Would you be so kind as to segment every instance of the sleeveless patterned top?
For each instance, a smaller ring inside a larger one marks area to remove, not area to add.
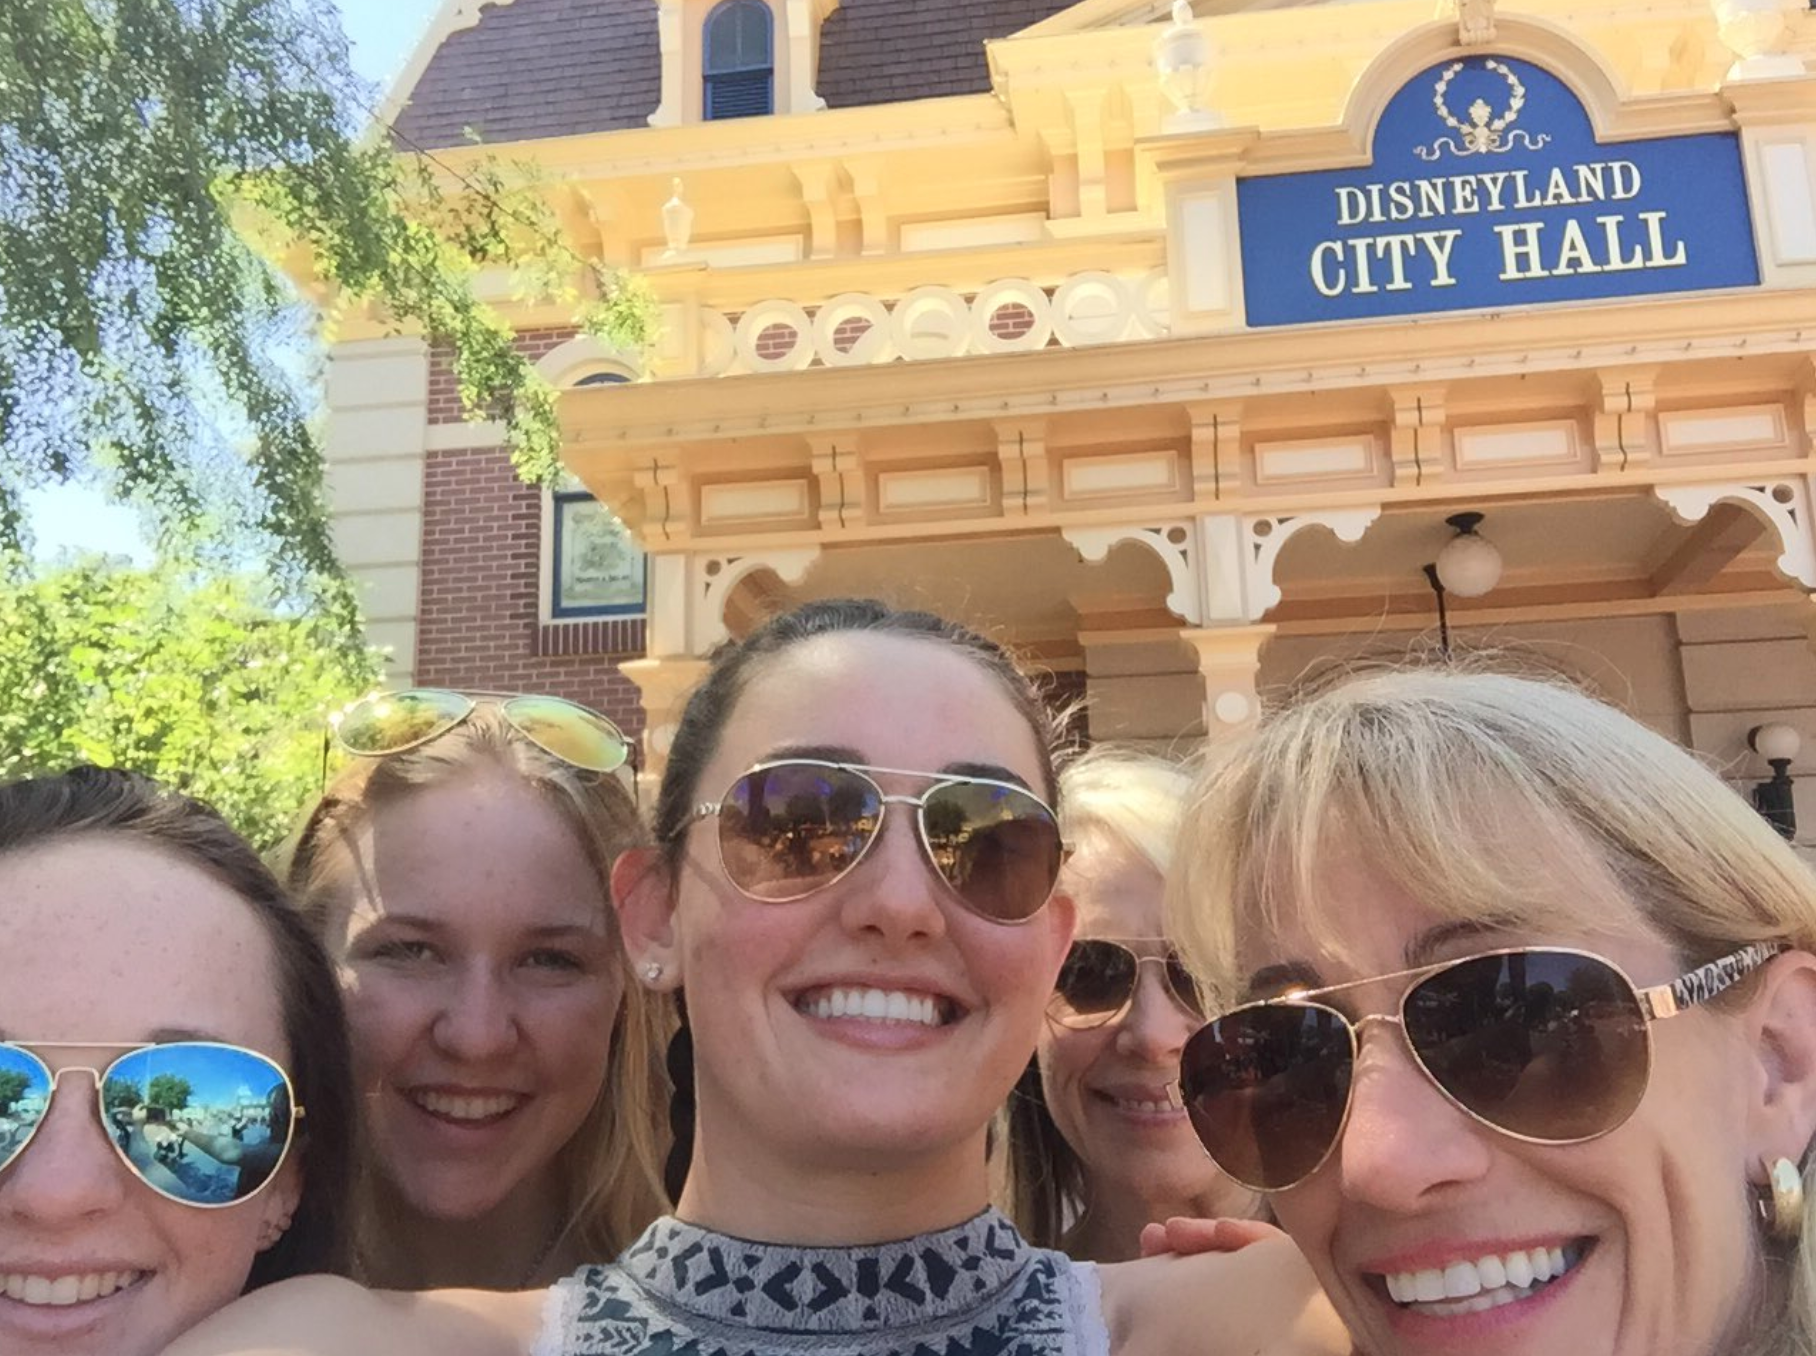
[[[665,1217],[657,1221],[612,1265],[589,1265],[553,1287],[533,1356],[1109,1356],[1096,1268],[1029,1245],[1003,1215],[990,1209],[957,1227],[880,1245],[845,1248],[805,1248],[744,1241]]]

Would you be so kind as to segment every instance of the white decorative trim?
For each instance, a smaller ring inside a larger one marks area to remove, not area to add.
[[[738,360],[750,370],[760,372],[798,371],[811,364],[815,356],[813,324],[803,308],[794,302],[775,300],[760,303],[746,311],[736,327]],[[763,357],[757,349],[762,333],[779,324],[793,328],[796,340],[786,353],[776,357]]]
[[[1781,404],[1662,412],[1658,416],[1662,456],[1676,456],[1709,453],[1789,449],[1789,433],[1785,409]]]
[[[890,313],[886,305],[876,297],[861,293],[846,293],[834,297],[821,306],[814,317],[813,338],[819,358],[828,366],[859,366],[887,362],[897,356]],[[839,350],[835,342],[838,329],[847,321],[858,318],[870,320],[870,326],[847,351]]]
[[[1458,471],[1482,469],[1498,470],[1514,467],[1576,465],[1583,460],[1576,423],[1571,419],[1513,425],[1480,425],[1454,428],[1452,435]]]
[[[1364,434],[1344,437],[1265,441],[1254,443],[1257,484],[1263,484],[1373,476],[1377,472],[1378,442],[1374,434]]]
[[[802,519],[808,515],[811,505],[809,486],[807,479],[777,479],[762,481],[743,481],[705,485],[700,488],[700,521],[702,525],[724,525]]]
[[[993,283],[978,293],[971,304],[972,344],[980,352],[993,353],[1035,351],[1047,346],[1053,332],[1051,303],[1044,290],[1029,280],[1011,279]],[[1024,307],[1032,314],[1033,320],[1030,330],[1013,337],[1001,337],[992,332],[991,323],[997,312],[1007,306],[1017,304]]]
[[[755,554],[690,557],[689,654],[704,655],[729,636],[724,617],[724,609],[731,592],[742,579],[759,569],[770,568],[787,584],[799,583],[820,554],[821,547],[815,546],[777,549]]]
[[[582,376],[607,367],[616,369],[628,378],[635,380],[640,374],[638,356],[632,351],[611,347],[592,335],[580,334],[555,347],[536,362],[536,371],[552,384],[561,387],[571,385]]]
[[[1051,306],[1052,327],[1064,345],[1076,347],[1121,341],[1128,338],[1135,319],[1134,297],[1129,283],[1108,272],[1089,271],[1068,277],[1055,292]]]
[[[1700,521],[1714,504],[1721,502],[1741,503],[1754,509],[1776,529],[1783,549],[1776,562],[1778,569],[1807,588],[1816,588],[1816,537],[1812,536],[1810,487],[1807,479],[1789,477],[1769,482],[1654,486],[1654,491],[1678,521],[1687,525]]]
[[[953,289],[941,286],[922,286],[911,291],[896,303],[892,315],[895,348],[904,358],[918,359],[960,356],[970,350],[971,327],[969,307],[964,297]],[[917,328],[929,317],[940,322],[936,330],[930,332]]]
[[[962,466],[946,468],[879,472],[877,476],[877,507],[880,512],[922,512],[932,509],[989,508],[992,502],[990,469],[983,466]]]
[[[1258,622],[1266,612],[1281,601],[1282,594],[1273,577],[1277,560],[1286,543],[1297,533],[1312,525],[1329,529],[1343,542],[1355,544],[1380,515],[1380,506],[1343,510],[1327,510],[1285,515],[1244,515],[1241,520],[1242,578],[1245,621]]]
[[[1063,459],[1061,470],[1064,497],[1071,500],[1142,494],[1163,494],[1179,490],[1179,453],[1163,448],[1149,451],[1104,455],[1075,455]]]
[[[1171,586],[1164,603],[1167,608],[1192,626],[1203,625],[1203,608],[1199,583],[1193,568],[1193,534],[1190,522],[1179,520],[1153,526],[1069,527],[1062,529],[1062,535],[1076,549],[1083,560],[1094,563],[1104,562],[1113,547],[1124,542],[1134,542],[1148,547],[1166,568]]]

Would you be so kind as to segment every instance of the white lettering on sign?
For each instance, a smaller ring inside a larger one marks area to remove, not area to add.
[[[1681,238],[1667,244],[1664,211],[1637,213],[1642,241],[1630,240],[1635,231],[1622,215],[1596,217],[1594,223],[1602,228],[1598,239],[1574,219],[1564,221],[1561,231],[1547,233],[1546,222],[1526,222],[1495,225],[1502,255],[1501,282],[1526,281],[1550,277],[1684,266],[1688,258]]]
[[[1462,231],[1456,228],[1440,231],[1427,231],[1321,242],[1312,252],[1310,267],[1312,284],[1323,296],[1364,295],[1380,291],[1408,291],[1416,286],[1411,270],[1418,270],[1418,281],[1429,287],[1453,287],[1457,281],[1451,271],[1451,252]]]
[[[1498,171],[1414,180],[1401,180],[1335,188],[1338,226],[1393,223],[1449,216],[1630,201],[1643,189],[1640,171],[1632,161],[1617,160],[1558,167],[1536,175],[1529,170]]]

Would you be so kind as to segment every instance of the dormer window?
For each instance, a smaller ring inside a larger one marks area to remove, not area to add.
[[[709,121],[770,114],[774,108],[774,25],[772,13],[763,0],[725,0],[708,15],[704,29],[704,116]]]

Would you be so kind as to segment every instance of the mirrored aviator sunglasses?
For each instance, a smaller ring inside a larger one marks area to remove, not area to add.
[[[1124,1016],[1131,1005],[1143,965],[1159,966],[1170,998],[1186,1013],[1201,1020],[1205,1011],[1195,979],[1178,954],[1159,939],[1127,939],[1156,949],[1154,954],[1139,954],[1123,941],[1094,938],[1074,941],[1062,966],[1048,1008],[1048,1018],[1059,1026],[1078,1031],[1103,1026]]]
[[[1063,853],[1055,813],[1025,787],[988,779],[802,759],[760,764],[738,778],[719,802],[697,805],[692,818],[718,817],[718,853],[727,878],[743,894],[760,902],[783,903],[802,899],[836,882],[859,864],[881,832],[889,805],[914,806],[920,842],[933,868],[968,909],[989,921],[1004,924],[1024,923],[1041,911],[1057,880]],[[920,796],[886,794],[871,774],[925,779],[936,783]]]
[[[1180,1091],[1190,1120],[1208,1154],[1227,1175],[1256,1191],[1281,1191],[1315,1174],[1337,1147],[1347,1122],[1361,1027],[1372,1020],[1398,1025],[1419,1069],[1447,1100],[1483,1126],[1528,1144],[1567,1145],[1594,1140],[1621,1127],[1637,1109],[1650,1079],[1651,1024],[1718,995],[1784,948],[1758,943],[1692,971],[1668,985],[1639,989],[1612,961],[1571,949],[1521,948],[1501,950],[1371,979],[1297,992],[1237,1008],[1212,1020],[1189,1039],[1182,1053]],[[1401,978],[1411,979],[1396,1014],[1356,1018],[1316,1000],[1346,990]]]
[[[371,695],[354,703],[331,722],[335,739],[346,752],[363,757],[383,757],[416,748],[456,728],[482,705],[493,705],[518,734],[555,758],[588,772],[609,773],[624,765],[630,753],[629,741],[612,721],[582,705],[559,697],[528,694],[470,693],[441,689],[411,689]]]
[[[210,1209],[232,1206],[257,1194],[278,1174],[297,1137],[297,1124],[304,1114],[284,1069],[268,1057],[242,1047],[205,1041],[126,1046],[35,1042],[0,1042],[0,1173],[22,1156],[48,1115],[54,1093],[72,1075],[88,1075],[95,1083],[95,1109],[114,1152],[134,1176],[159,1195],[186,1206]],[[128,1051],[103,1067],[65,1062],[55,1073],[34,1049],[62,1051],[117,1050]]]

